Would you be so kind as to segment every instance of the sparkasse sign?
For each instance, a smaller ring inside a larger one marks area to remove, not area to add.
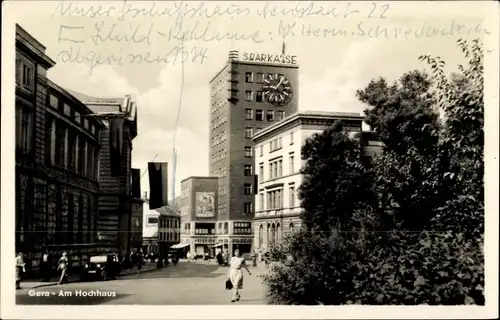
[[[275,54],[254,53],[250,53],[245,52],[241,55],[244,61],[261,62],[275,63],[290,64],[297,64],[297,56],[293,55]]]

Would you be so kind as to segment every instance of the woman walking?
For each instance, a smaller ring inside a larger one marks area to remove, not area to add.
[[[61,275],[59,283],[59,285],[63,284],[68,282],[68,261],[67,254],[68,253],[64,252],[58,262],[58,270],[61,270]]]
[[[239,290],[243,289],[243,275],[242,268],[245,268],[249,275],[251,274],[248,268],[245,263],[245,258],[241,257],[239,249],[235,249],[235,255],[231,259],[229,273],[229,278],[232,284],[233,288],[233,296],[231,302],[239,301],[240,297]]]
[[[22,273],[25,272],[25,264],[23,258],[23,254],[19,252],[16,258],[16,289],[21,289],[20,284],[22,277]]]

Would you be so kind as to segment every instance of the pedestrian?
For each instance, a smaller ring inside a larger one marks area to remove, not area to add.
[[[61,272],[61,274],[60,279],[58,284],[60,285],[64,283],[68,283],[68,266],[69,262],[68,260],[67,253],[65,252],[63,252],[61,257],[58,262],[58,270],[62,271]]]
[[[16,289],[21,289],[20,285],[22,278],[23,273],[27,272],[26,271],[25,268],[25,264],[22,253],[18,253],[16,259]]]
[[[239,290],[243,289],[243,275],[242,268],[245,268],[249,275],[251,274],[248,268],[245,263],[245,258],[241,257],[239,249],[235,249],[235,255],[231,259],[229,273],[229,280],[231,281],[233,288],[233,296],[231,302],[239,301],[240,297]]]
[[[40,267],[44,283],[50,281],[50,279],[52,271],[52,257],[49,252],[48,249],[45,249],[41,259],[41,262]]]
[[[252,261],[252,265],[253,267],[257,267],[257,255],[254,249],[251,255]]]

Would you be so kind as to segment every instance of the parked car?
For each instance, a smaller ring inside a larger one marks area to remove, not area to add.
[[[89,263],[84,266],[83,274],[82,277],[84,281],[91,279],[102,280],[115,279],[119,275],[121,270],[120,265],[119,259],[117,254],[109,254],[105,255],[95,256],[90,257]]]

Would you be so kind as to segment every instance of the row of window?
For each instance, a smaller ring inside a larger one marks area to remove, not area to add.
[[[218,111],[223,108],[226,113],[227,113],[227,105],[230,103],[226,100],[228,99],[218,99],[220,100],[216,100],[212,101],[212,106],[211,110],[212,114],[216,113]]]
[[[218,150],[213,153],[211,159],[211,163],[213,164],[223,160],[227,159],[227,150],[225,149],[220,149],[222,150]]]
[[[225,130],[223,131],[212,138],[212,147],[218,146],[219,145],[227,141],[227,131]]]
[[[245,119],[248,120],[264,121],[264,110],[260,109],[252,110],[254,109],[248,108],[246,109],[245,110]],[[271,122],[275,120],[278,121],[283,120],[285,117],[285,112],[282,110],[267,110],[265,119],[267,120],[265,121]],[[275,115],[276,113],[276,117],[275,119]],[[255,110],[255,115],[254,113]]]
[[[228,176],[227,175],[227,168],[219,168],[212,171],[211,176],[215,177],[219,177],[219,178]]]
[[[263,83],[265,78],[265,74],[264,73],[260,73],[246,72],[245,75],[245,82],[248,83]],[[271,73],[267,73],[267,78],[272,77],[278,79],[284,76],[283,74]]]
[[[269,247],[274,247],[275,245],[280,243],[282,238],[282,234],[281,227],[279,223],[275,224],[277,225],[272,224],[267,226],[265,244]],[[264,228],[262,225],[259,227],[258,244],[258,248],[262,248],[264,244]],[[293,222],[289,224],[288,232],[293,232],[294,228]]]
[[[159,239],[160,241],[175,242],[179,242],[180,240],[180,234],[175,232],[159,232]]]
[[[268,210],[283,209],[283,189],[275,189],[277,190],[267,191],[267,200],[265,203],[265,195],[263,191],[259,195],[259,210]],[[290,208],[295,208],[295,203],[296,193],[295,186],[289,186],[289,197],[288,195],[289,202],[288,204]]]
[[[78,173],[91,179],[97,180],[98,176],[99,156],[99,147],[85,139],[86,135],[82,134],[68,126],[65,122],[55,119],[47,118],[46,147],[46,162],[52,165],[56,165],[71,171]]]
[[[226,115],[218,117],[212,121],[211,131],[212,130],[214,130],[226,124],[228,119]]]
[[[269,162],[269,171],[268,180],[279,178],[283,176],[283,160],[284,159],[281,158],[277,159],[273,159],[273,160]],[[288,160],[289,168],[289,174],[291,174],[295,173],[295,169],[294,164],[295,160],[294,155],[292,152],[289,156],[289,162]],[[265,182],[264,175],[264,165],[262,162],[259,167],[259,178],[261,182],[259,183],[261,183]]]
[[[269,152],[272,152],[278,150],[282,148],[282,136],[271,141],[269,145],[270,145],[270,149]],[[291,132],[289,135],[289,144],[292,145],[294,144],[294,132]],[[262,157],[264,153],[264,145],[260,145],[259,148],[259,155]]]
[[[57,97],[49,93],[49,103],[48,101],[49,106],[57,110],[61,111],[65,116],[78,125],[81,126],[90,133],[94,135],[98,135],[98,130],[96,126],[91,124],[89,118],[84,116],[82,117],[79,112],[74,110],[67,104],[59,101]]]
[[[212,84],[212,97],[216,96],[216,95],[224,89],[226,88],[227,84],[227,79],[221,77],[217,82]]]
[[[178,228],[180,227],[180,223],[179,220],[175,219],[159,219],[159,220],[156,218],[157,219],[159,228],[164,229],[164,228],[168,229],[173,228]],[[149,219],[151,219],[150,217]],[[148,222],[149,224],[149,221]]]

